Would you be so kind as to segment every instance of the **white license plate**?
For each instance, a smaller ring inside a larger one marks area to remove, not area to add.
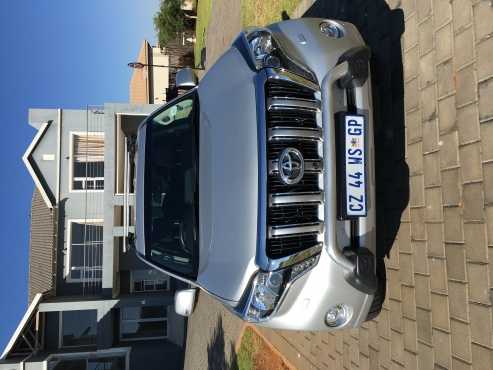
[[[366,216],[367,212],[366,205],[366,168],[365,164],[366,160],[365,155],[365,124],[363,116],[357,116],[345,115],[345,169],[346,175],[345,179],[346,185],[346,212],[347,216],[357,217]]]

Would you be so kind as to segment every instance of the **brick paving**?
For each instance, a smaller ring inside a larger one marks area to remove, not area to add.
[[[402,39],[405,91],[406,158],[410,171],[410,202],[402,217],[399,231],[387,263],[388,289],[383,311],[377,319],[364,325],[361,329],[336,333],[268,332],[269,337],[302,369],[493,369],[493,313],[492,309],[493,287],[493,254],[493,3],[489,1],[453,0],[393,0],[388,5],[403,8],[406,29]]]
[[[489,370],[493,369],[493,203],[493,2],[488,0],[388,0],[389,6],[403,8],[406,29],[401,41],[404,69],[406,138],[406,158],[410,171],[410,202],[401,219],[401,225],[387,263],[388,293],[382,312],[378,318],[359,329],[333,333],[262,331],[300,369],[468,369]],[[213,35],[209,34],[208,42],[214,43]]]

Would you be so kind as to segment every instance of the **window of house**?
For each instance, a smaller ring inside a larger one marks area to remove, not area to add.
[[[102,260],[103,238],[103,226],[102,221],[79,221],[71,221],[69,228],[70,232],[69,237],[69,249],[68,276],[70,281],[81,282],[100,281],[102,277]]]
[[[142,306],[138,307],[124,307],[121,309],[120,332],[120,337],[122,341],[161,339],[167,337],[167,307],[163,306]]]
[[[133,291],[136,292],[144,292],[161,291],[165,291],[169,289],[168,284],[168,280],[137,280],[139,281],[134,281],[133,286]]]
[[[75,311],[64,311],[60,312],[60,347],[71,347],[90,346],[96,344],[97,322],[97,310],[77,310]]]
[[[144,292],[161,291],[165,291],[169,290],[169,276],[161,273],[155,270],[135,270],[131,272],[131,292]]]
[[[123,353],[122,349],[110,349],[96,352],[84,353],[69,353],[57,354],[50,357],[47,368],[49,370],[126,370],[128,367],[128,353]]]
[[[104,137],[103,133],[81,133],[79,134],[73,133],[72,179],[71,190],[104,190]]]

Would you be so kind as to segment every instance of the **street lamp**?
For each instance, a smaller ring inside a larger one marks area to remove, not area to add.
[[[147,64],[139,62],[131,62],[127,64],[129,66],[128,67],[136,69],[141,69],[147,66],[148,67],[157,67],[170,68],[174,68],[178,69],[183,68],[183,66],[167,65],[161,65]],[[190,68],[193,70],[204,70],[204,68]]]

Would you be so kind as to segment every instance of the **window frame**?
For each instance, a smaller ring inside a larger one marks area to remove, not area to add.
[[[103,228],[103,233],[101,243],[104,249],[104,219],[67,219],[66,236],[66,249],[65,260],[64,273],[66,282],[71,283],[94,282],[101,282],[102,278],[84,278],[72,278],[71,273],[71,263],[72,241],[72,224],[77,223],[88,224],[86,223],[95,224],[100,224]],[[101,276],[103,270],[102,255],[101,257]]]
[[[55,358],[62,360],[69,360],[84,359],[88,360],[94,358],[119,357],[123,357],[125,360],[125,370],[130,370],[130,357],[131,347],[116,347],[114,348],[104,349],[95,351],[81,352],[54,353],[49,355],[43,362],[43,370],[49,370],[49,363]]]
[[[134,271],[130,270],[130,293],[137,293],[162,292],[169,291],[170,289],[170,276],[163,273],[162,272],[163,278],[159,278],[151,279],[153,278],[145,279],[140,279],[134,278]],[[152,282],[154,286],[154,289],[150,290],[142,289],[144,290],[135,290],[135,283],[137,283],[138,282],[142,282],[144,287],[145,287],[145,282]],[[157,286],[159,282],[161,282],[165,283],[165,288],[163,289],[156,289],[156,285]]]
[[[196,199],[194,199],[196,205],[195,220],[197,227],[196,233],[197,237],[197,242],[193,249],[192,262],[192,272],[187,274],[177,271],[171,267],[161,264],[152,257],[149,234],[149,227],[150,223],[145,222],[146,219],[152,219],[150,212],[151,207],[146,207],[149,202],[150,191],[147,183],[149,180],[149,173],[151,166],[145,166],[142,183],[144,191],[143,201],[144,207],[143,213],[141,219],[144,224],[143,230],[144,248],[144,253],[140,255],[149,263],[156,268],[166,273],[186,281],[196,281],[199,267],[199,250],[198,246],[200,238],[199,217],[199,192],[196,190]],[[193,110],[194,138],[196,146],[195,150],[196,158],[194,159],[196,163],[197,190],[199,187],[199,179],[200,167],[198,150],[200,130],[199,131],[200,115],[200,103],[198,93],[196,87],[188,92],[172,100],[161,108],[157,110],[146,119],[144,152],[139,155],[143,155],[144,161],[148,154],[150,144],[152,137],[151,133],[153,120],[167,110],[185,100],[190,99],[194,101]]]
[[[72,345],[64,345],[63,342],[63,313],[66,312],[71,312],[69,311],[59,311],[59,327],[58,348],[61,349],[81,348],[85,348],[96,347],[97,343],[92,344]],[[98,322],[97,315],[97,310],[92,309],[94,310],[89,309],[88,311],[96,311],[96,343],[97,341],[97,326]],[[87,310],[73,310],[76,311],[85,311]]]
[[[151,305],[147,306],[138,306],[141,307],[163,307],[166,312],[166,317],[155,318],[145,319],[139,318],[141,319],[129,319],[123,320],[123,312],[125,308],[133,308],[130,306],[122,307],[120,308],[119,323],[119,340],[122,342],[147,341],[154,340],[160,340],[168,338],[169,325],[168,316],[168,306],[162,305]],[[123,326],[124,322],[138,322],[136,323],[145,322],[165,322],[165,332],[163,336],[153,337],[126,338],[123,337]]]
[[[102,131],[91,131],[87,132],[81,131],[70,131],[69,156],[70,160],[69,169],[69,193],[94,192],[98,192],[100,193],[104,191],[104,183],[103,185],[103,189],[73,189],[74,177],[73,178],[74,171],[74,136],[103,136],[103,164],[104,162],[104,150],[106,145],[105,140],[105,133]],[[97,177],[91,178],[87,177],[88,181],[90,179],[94,181],[104,180],[104,176],[102,177]]]

